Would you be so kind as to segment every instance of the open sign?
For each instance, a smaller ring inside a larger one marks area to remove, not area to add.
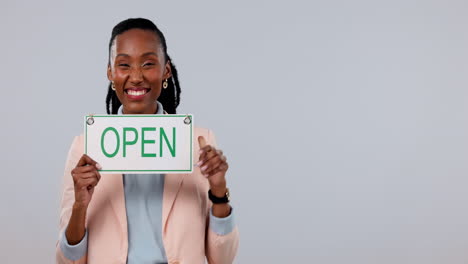
[[[97,115],[89,116],[85,117],[85,153],[98,162],[102,167],[101,173],[187,173],[192,172],[193,152],[193,115]]]

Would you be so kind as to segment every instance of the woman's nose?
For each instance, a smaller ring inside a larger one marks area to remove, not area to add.
[[[133,68],[130,73],[130,81],[133,83],[139,83],[143,81],[143,75],[141,70],[138,66],[137,68]]]

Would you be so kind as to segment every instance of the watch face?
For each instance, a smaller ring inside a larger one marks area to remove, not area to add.
[[[226,196],[228,200],[229,202],[230,200],[230,193],[228,188],[227,188],[226,192]]]

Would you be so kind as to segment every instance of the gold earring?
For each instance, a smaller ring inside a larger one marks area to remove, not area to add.
[[[165,90],[168,86],[168,79],[166,79],[163,83],[163,87]]]
[[[116,90],[114,82],[112,82],[112,87],[111,85],[112,90],[116,91],[114,90]]]

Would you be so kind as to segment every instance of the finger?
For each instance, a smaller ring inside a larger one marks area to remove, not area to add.
[[[90,171],[92,172],[80,173],[82,174],[77,174],[77,180],[84,179],[93,178],[97,178],[95,179],[99,180],[98,176],[97,176],[95,171]]]
[[[202,150],[205,150],[200,156],[199,162],[200,164],[203,163],[217,155],[219,155],[218,154],[217,150],[209,145]]]
[[[207,162],[211,159],[212,159],[218,156],[221,156],[225,158],[226,157],[222,156],[222,152],[221,150],[217,150],[213,149],[216,151],[211,151],[207,153],[207,154],[200,158],[196,165],[202,167]]]
[[[97,169],[93,166],[83,166],[81,167],[77,167],[73,169],[71,173],[76,175],[79,174],[89,172]]]
[[[100,175],[99,171],[96,170],[95,172],[98,179],[99,182],[101,178],[101,173]]]
[[[78,174],[76,174],[76,178],[78,179],[83,178],[89,178],[96,177],[98,181],[101,179],[101,176],[99,172],[92,166],[86,166],[82,168],[89,167],[92,169],[89,171],[84,173]]]
[[[101,176],[99,172],[92,166],[87,166],[83,167],[79,167],[77,168],[82,168],[82,170],[85,170],[86,168],[86,171],[72,172],[73,181],[75,185],[80,179],[95,178],[99,181],[101,178]]]
[[[200,166],[201,167],[202,167],[212,160],[217,159],[226,160],[226,157],[224,155],[220,155],[220,152],[218,151],[213,153],[216,153],[212,155],[207,155],[206,159],[204,159],[199,162]]]
[[[216,174],[220,172],[226,172],[228,168],[229,167],[227,163],[223,163],[215,169],[211,171],[208,175],[205,175],[206,178],[209,178]]]
[[[226,160],[226,156],[223,155],[223,151],[221,150],[217,150],[217,155],[219,155],[222,160]]]
[[[223,162],[218,156],[217,158],[210,160],[207,164],[202,167],[201,168],[202,173],[208,175],[214,170],[218,168]]]
[[[96,177],[92,177],[92,178],[81,179],[77,181],[76,186],[77,189],[81,189],[86,188],[89,186],[94,187],[97,185],[98,181]]]
[[[77,165],[77,167],[79,167],[87,165],[93,165],[98,169],[102,169],[102,167],[95,161],[87,155],[85,154],[83,154],[79,161]]]
[[[210,168],[219,161],[220,161],[220,156],[217,155],[210,158],[211,159],[203,160],[200,165],[200,169],[203,171],[206,171],[209,166]]]
[[[201,149],[207,145],[206,142],[205,138],[203,136],[199,136],[198,139],[200,149]]]
[[[227,159],[223,156],[221,156],[220,159],[220,161],[212,166],[211,165],[211,170],[209,167],[205,172],[205,174],[210,175],[215,174],[219,168],[223,169],[227,163],[226,160]]]
[[[208,145],[204,146],[204,147],[200,149],[199,154],[200,152],[200,156],[199,160],[206,159],[206,158],[208,154],[212,154],[214,152],[213,149],[214,149],[211,145]]]
[[[88,190],[90,190],[94,188],[99,182],[101,177],[100,173],[96,170],[95,169],[92,173],[91,171],[92,174],[90,178],[94,178],[97,179],[95,184],[92,185],[87,187]]]
[[[96,162],[87,155],[85,154],[83,154],[78,162],[77,166],[84,166],[88,164],[95,164]]]

